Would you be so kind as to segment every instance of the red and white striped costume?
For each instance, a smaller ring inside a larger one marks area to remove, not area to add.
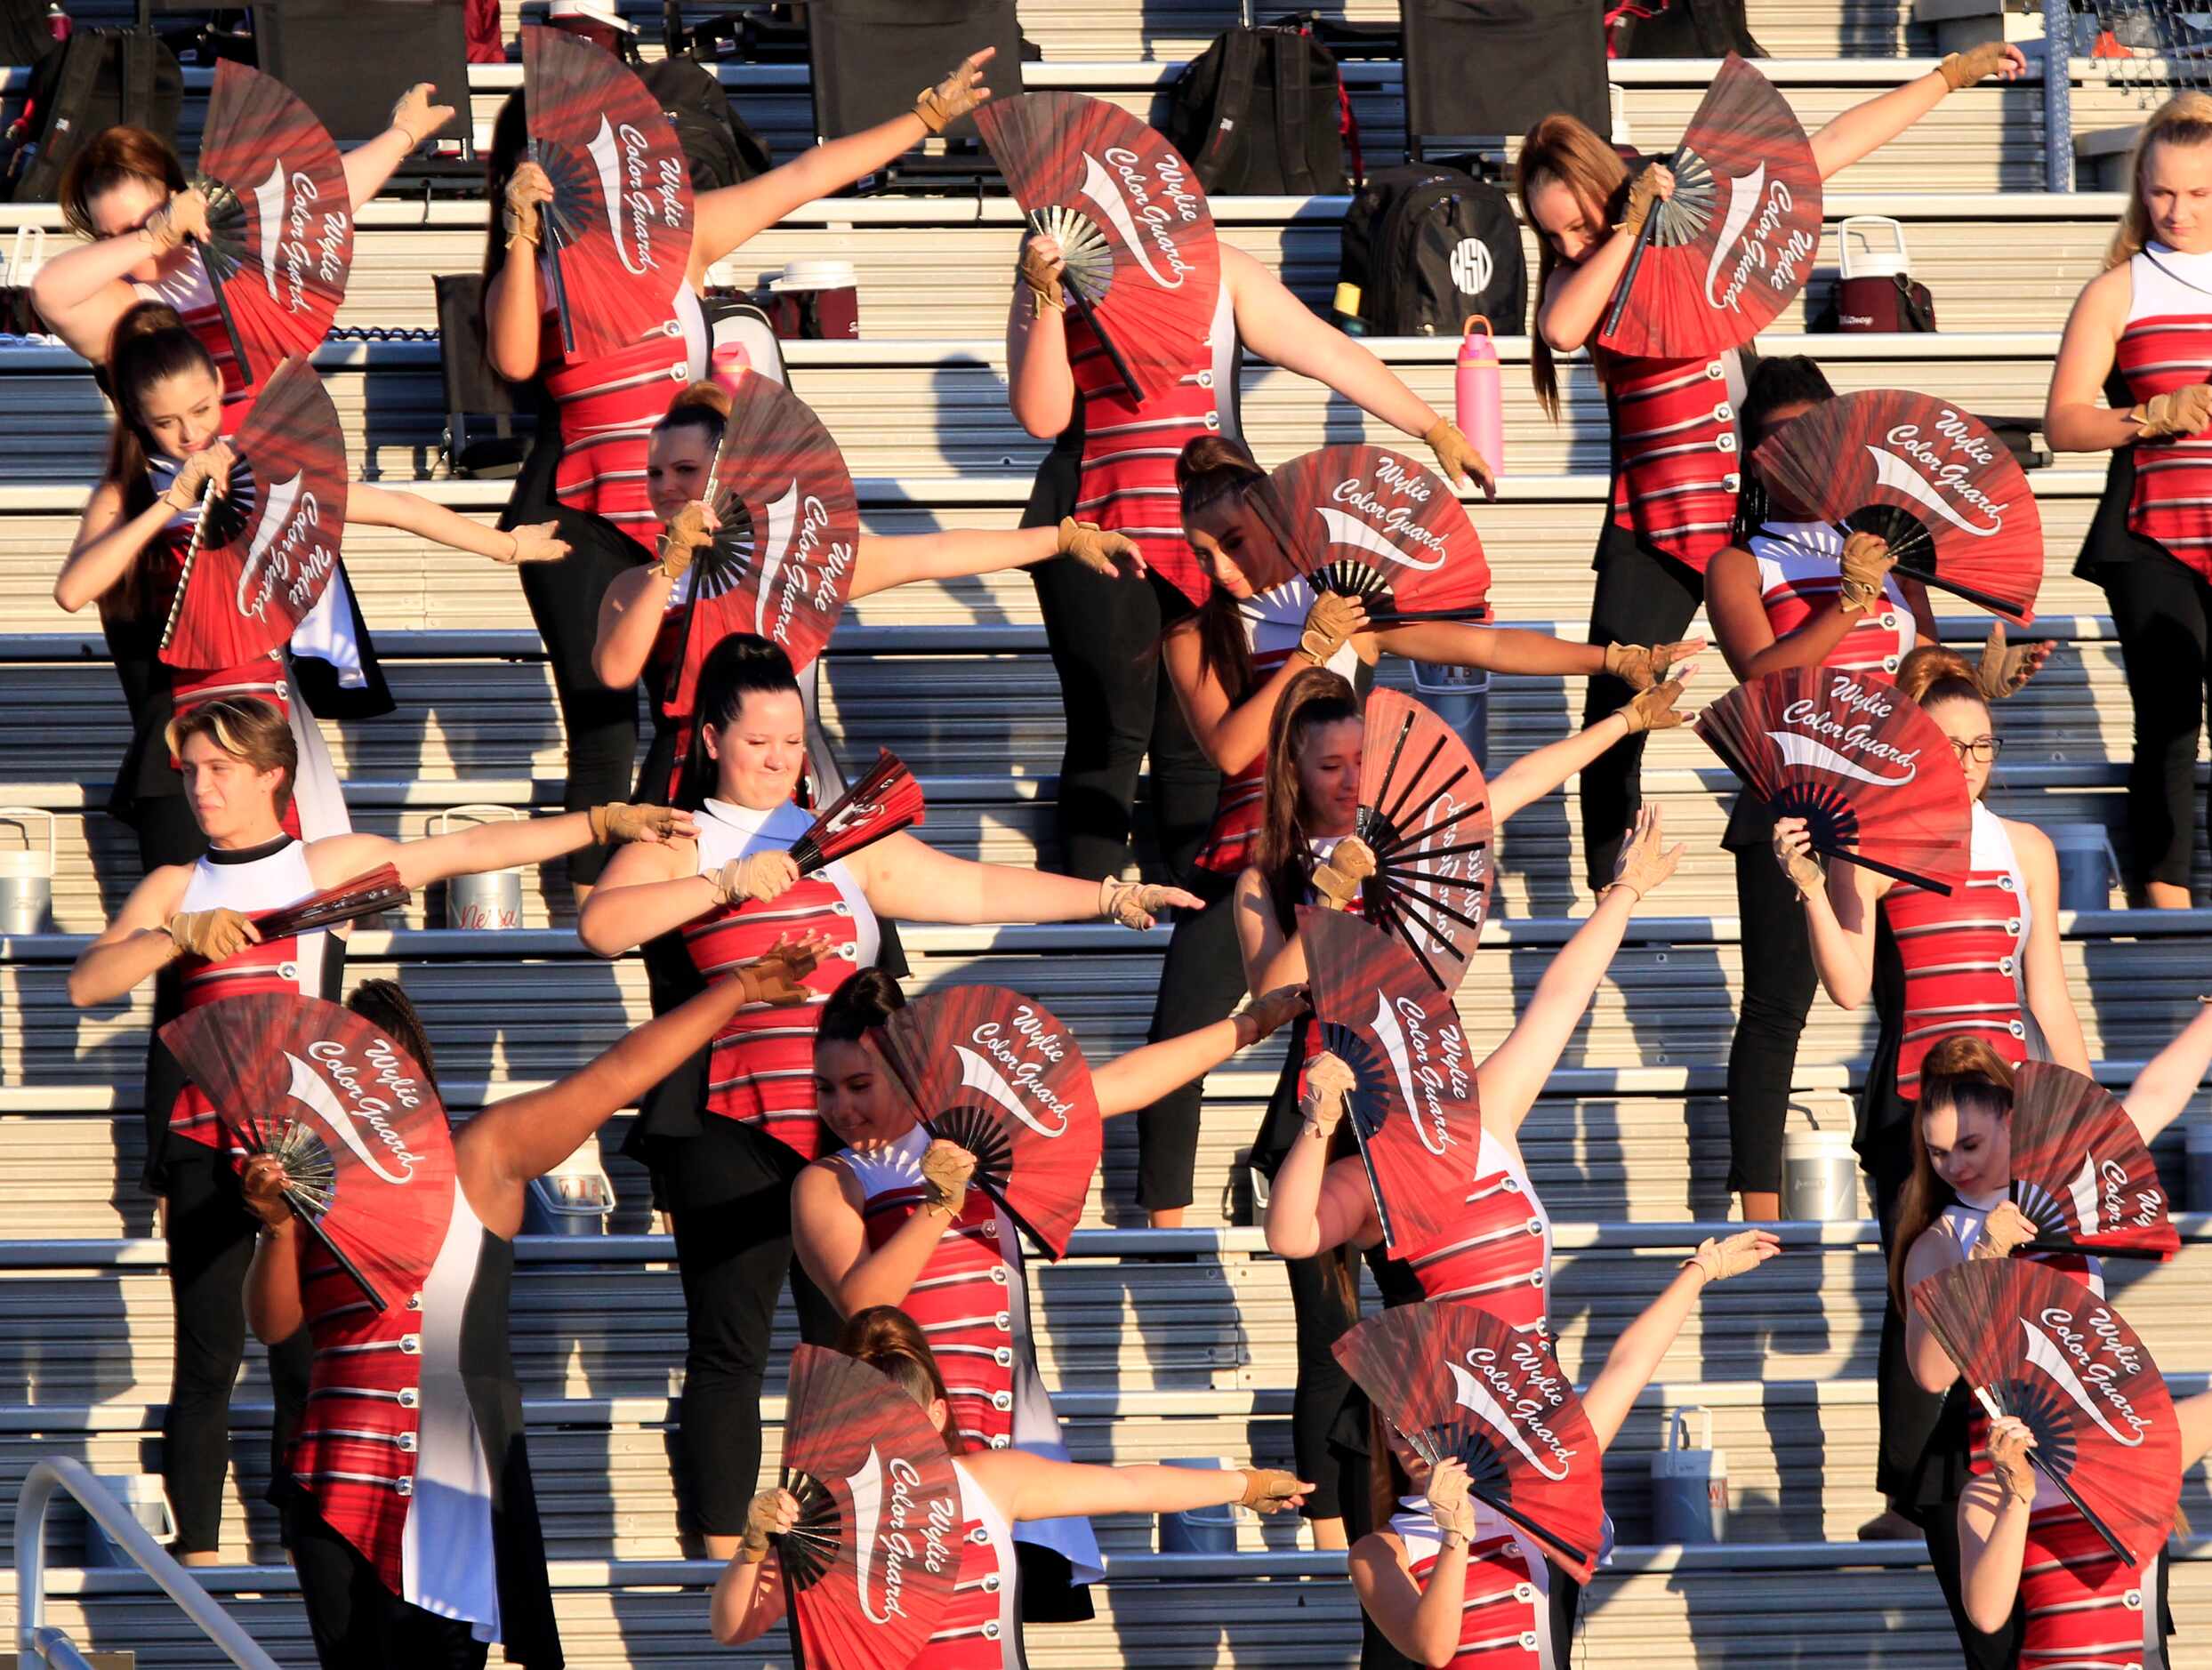
[[[771,903],[751,899],[735,909],[718,907],[681,930],[695,967],[710,981],[758,958],[783,935],[821,935],[833,948],[803,983],[816,994],[805,1007],[746,1005],[728,1022],[711,1045],[705,1112],[754,1125],[809,1160],[824,1152],[824,1132],[817,1118],[813,1080],[813,1046],[822,1006],[845,976],[876,959],[879,943],[876,919],[857,879],[839,862],[803,879]],[[790,801],[765,813],[711,799],[696,816],[698,874],[710,874],[753,851],[787,851],[813,820]]]
[[[687,285],[673,298],[668,317],[647,325],[631,347],[606,359],[572,363],[564,359],[559,317],[549,309],[543,323],[541,348],[542,381],[559,408],[561,446],[554,494],[565,507],[599,514],[651,553],[656,548],[660,525],[650,506],[646,478],[648,436],[679,391],[708,373],[708,332],[698,298]]]
[[[1448,1662],[1449,1670],[1564,1670],[1565,1642],[1556,1642],[1552,1594],[1553,1571],[1542,1554],[1491,1507],[1477,1500],[1476,1531],[1468,1553],[1459,1650]],[[1424,1594],[1442,1551],[1442,1538],[1425,1498],[1404,1497],[1388,1528],[1404,1545],[1409,1571]]]
[[[1728,543],[1741,478],[1737,413],[1744,381],[1739,354],[1731,350],[1707,359],[1659,360],[1606,354],[1599,361],[1612,421],[1613,523],[1633,532],[1647,544],[1701,574],[1712,554]]]
[[[2212,379],[2212,253],[2190,254],[2153,243],[2129,262],[2131,297],[2128,318],[2117,345],[2117,365],[2134,403]],[[2212,578],[2212,432],[2138,443],[2136,454],[2136,482],[2128,521],[2131,531],[2160,544],[2170,555],[2200,574]]]
[[[2023,992],[2025,951],[2031,916],[2026,885],[2002,821],[1978,801],[1973,807],[1969,879],[1949,897],[1901,880],[1880,901],[1884,919],[1896,946],[1904,976],[1895,1091],[1905,1101],[1918,1100],[1921,1063],[1934,1044],[1952,1033],[1969,1032],[1983,1038],[2008,1062],[2017,1065],[2031,1055]]]
[[[961,1214],[946,1230],[917,1279],[899,1305],[925,1333],[946,1382],[954,1430],[969,1448],[1017,1448],[1058,1461],[1070,1458],[1037,1369],[1019,1232],[985,1190],[971,1186]],[[918,1123],[902,1137],[870,1152],[841,1150],[833,1160],[849,1170],[862,1192],[864,1222],[870,1248],[878,1248],[904,1224],[927,1197],[920,1163],[932,1139]],[[1025,1521],[1015,1533],[1018,1539],[1054,1549],[1070,1561],[1075,1583],[1097,1582],[1104,1575],[1095,1536],[1085,1518]]]
[[[1082,399],[1083,445],[1075,516],[1125,535],[1139,546],[1148,565],[1195,604],[1203,601],[1209,587],[1184,534],[1174,465],[1186,442],[1208,433],[1236,438],[1237,341],[1233,302],[1226,285],[1219,292],[1212,327],[1205,341],[1192,344],[1190,360],[1181,378],[1139,405],[1130,397],[1114,365],[1087,323],[1071,313],[1066,325],[1069,367]]]
[[[1463,1217],[1448,1239],[1405,1256],[1428,1299],[1472,1302],[1518,1331],[1548,1337],[1548,1305],[1552,1243],[1551,1222],[1516,1153],[1485,1128],[1483,1134]]]
[[[1749,538],[1747,548],[1757,564],[1762,604],[1775,638],[1780,639],[1799,630],[1817,613],[1829,607],[1840,593],[1843,536],[1826,523],[1769,524]],[[1917,625],[1894,576],[1885,576],[1883,608],[1858,613],[1850,629],[1821,662],[1823,667],[1858,672],[1886,680],[1893,679],[1902,657],[1916,646]]]
[[[1018,1612],[1017,1570],[1009,1524],[957,1457],[953,1463],[961,1489],[962,1518],[961,1554],[954,1594],[929,1640],[908,1665],[908,1670],[1021,1670],[1024,1664]]]

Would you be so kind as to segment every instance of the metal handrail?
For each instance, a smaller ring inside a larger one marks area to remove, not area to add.
[[[47,1510],[57,1490],[65,1491],[234,1664],[246,1670],[279,1670],[278,1666],[98,1481],[81,1462],[56,1456],[34,1464],[19,1493],[14,1525],[19,1650],[53,1670],[91,1670],[87,1660],[60,1628],[44,1624],[44,1532]]]

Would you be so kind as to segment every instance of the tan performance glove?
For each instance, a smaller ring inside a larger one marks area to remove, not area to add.
[[[1311,1488],[1291,1473],[1275,1469],[1243,1469],[1244,1489],[1237,1505],[1265,1514],[1279,1512]]]
[[[1311,1002],[1307,986],[1293,984],[1251,999],[1234,1018],[1243,1024],[1238,1027],[1239,1048],[1248,1048],[1271,1035],[1283,1025],[1307,1011]]]
[[[1684,640],[1651,646],[1610,643],[1604,652],[1603,672],[1629,685],[1632,690],[1642,692],[1661,680],[1672,667],[1695,653],[1703,640]]]
[[[1987,1214],[1969,1257],[1975,1259],[2004,1259],[2037,1236],[2037,1227],[2014,1201],[2005,1200]]]
[[[772,1537],[788,1533],[797,1523],[799,1507],[795,1497],[778,1488],[757,1492],[749,1505],[744,1530],[740,1542],[739,1559],[742,1563],[756,1564],[766,1558]]]
[[[250,1157],[240,1175],[241,1193],[247,1212],[269,1229],[281,1229],[291,1217],[291,1211],[284,1189],[287,1178],[282,1162],[270,1154],[260,1153]]]
[[[797,941],[781,940],[760,958],[740,968],[737,975],[748,1003],[786,1007],[807,1003],[815,994],[804,982],[825,952],[826,942],[816,940]]]
[[[431,97],[438,90],[433,83],[425,82],[414,84],[394,105],[389,124],[404,132],[411,151],[445,127],[455,116],[455,107],[434,103]]]
[[[1356,1086],[1356,1075],[1346,1062],[1333,1054],[1325,1052],[1313,1060],[1307,1069],[1307,1088],[1300,1096],[1299,1106],[1303,1124],[1308,1131],[1326,1138],[1344,1117],[1348,1096]]]
[[[937,84],[918,94],[913,110],[929,134],[941,134],[948,124],[969,113],[991,97],[990,88],[984,84],[983,65],[995,50],[987,48],[966,58]]]
[[[2212,423],[2212,383],[2197,382],[2160,394],[2136,406],[2128,415],[2141,428],[2143,439],[2152,440],[2199,434]]]
[[[1885,581],[1896,562],[1886,542],[1875,534],[1854,532],[1846,540],[1841,555],[1840,606],[1845,614],[1870,612],[1879,606],[1885,598]]]
[[[1653,206],[1669,194],[1673,181],[1671,173],[1663,165],[1653,164],[1645,166],[1631,179],[1623,208],[1622,218],[1616,229],[1629,233],[1632,237],[1639,235]]]
[[[659,574],[672,581],[682,574],[695,558],[712,540],[715,521],[707,504],[695,500],[682,507],[666,528],[659,542]]]
[[[1723,1281],[1750,1272],[1779,1251],[1779,1240],[1769,1231],[1749,1229],[1723,1239],[1708,1237],[1682,1265],[1685,1268],[1694,1265],[1702,1273],[1708,1283]]]
[[[1797,831],[1795,837],[1778,829],[1773,839],[1772,848],[1778,864],[1802,897],[1808,897],[1826,888],[1825,869],[1814,854],[1798,844],[1798,839],[1802,838],[1802,831]]]
[[[167,919],[164,928],[179,951],[211,961],[222,961],[257,942],[259,936],[245,915],[233,909],[220,906],[203,911],[175,913]]]
[[[1992,624],[1975,670],[1975,686],[1986,703],[2004,699],[2016,694],[2033,677],[2049,654],[2049,644],[2041,641],[2018,646],[2008,646],[2005,623],[2000,621]]]
[[[1347,836],[1337,843],[1329,860],[1315,870],[1312,885],[1332,909],[1346,910],[1358,898],[1363,883],[1375,872],[1376,862],[1372,849],[1356,836]]]
[[[557,523],[548,520],[544,523],[519,525],[509,531],[510,549],[506,553],[495,557],[494,560],[506,566],[515,566],[562,559],[568,554],[569,547],[567,542],[556,536]]]
[[[931,1141],[920,1163],[926,1193],[925,1208],[953,1218],[961,1212],[977,1166],[976,1155],[951,1141],[938,1139]]]
[[[1661,813],[1656,806],[1647,806],[1640,811],[1620,851],[1611,881],[1600,895],[1616,886],[1629,888],[1639,903],[1673,874],[1685,847],[1679,843],[1670,849],[1663,846]]]
[[[596,805],[587,814],[594,843],[601,847],[642,841],[652,844],[689,832],[689,815],[666,807],[618,802]]]
[[[176,193],[148,216],[141,228],[159,253],[165,253],[180,246],[189,237],[205,243],[209,235],[206,198],[199,189],[192,188]]]
[[[181,514],[198,509],[202,497],[212,483],[216,498],[226,497],[236,455],[227,442],[218,440],[181,460],[178,472],[162,496],[164,503]]]
[[[1684,692],[1683,680],[1677,678],[1644,689],[1621,710],[1630,736],[1678,727],[1685,723],[1685,716],[1675,705]]]
[[[1938,71],[1945,80],[1948,89],[1954,92],[1975,84],[2001,70],[2009,60],[2006,43],[1999,39],[1982,43],[1964,52],[1950,52],[1940,62]]]
[[[1988,1434],[1988,1450],[1993,1472],[2007,1494],[2018,1505],[2031,1507],[2037,1494],[2037,1482],[2030,1454],[2038,1442],[2027,1424],[2015,1417],[2003,1416],[1991,1422]]]
[[[506,243],[511,246],[519,240],[535,245],[541,243],[541,207],[554,197],[551,182],[541,165],[527,159],[517,166],[505,189],[503,215]]]
[[[1033,317],[1042,317],[1046,310],[1065,311],[1067,303],[1063,282],[1064,261],[1056,240],[1040,236],[1026,240],[1018,266],[1018,275],[1032,293]]]
[[[1463,1463],[1448,1459],[1433,1469],[1426,1495],[1435,1525],[1440,1532],[1458,1535],[1471,1541],[1476,1524],[1476,1515],[1469,1492],[1468,1473]]]
[[[1092,572],[1109,578],[1120,578],[1125,562],[1141,570],[1141,555],[1135,542],[1123,534],[1105,530],[1093,522],[1080,522],[1070,517],[1062,518],[1058,528],[1058,554],[1070,556]]]
[[[1488,497],[1495,497],[1494,473],[1489,462],[1484,459],[1454,422],[1441,418],[1422,437],[1435,456],[1440,471],[1451,481],[1459,485],[1471,478]]]
[[[752,900],[770,902],[783,895],[800,880],[796,864],[787,852],[763,850],[728,861],[710,876],[722,905],[735,907]]]
[[[1203,909],[1203,902],[1183,889],[1156,884],[1121,881],[1108,877],[1100,882],[1098,916],[1131,930],[1143,930],[1154,927],[1159,911],[1169,905],[1196,911]]]
[[[1326,666],[1352,638],[1365,628],[1365,610],[1359,599],[1335,592],[1324,592],[1318,596],[1306,615],[1298,651],[1317,666]]]

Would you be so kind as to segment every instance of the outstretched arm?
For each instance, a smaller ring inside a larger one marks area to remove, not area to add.
[[[358,481],[348,484],[346,512],[347,521],[399,529],[456,550],[511,566],[525,562],[557,560],[567,555],[568,543],[554,536],[554,522],[524,525],[509,531],[482,525],[418,494],[391,491]]]
[[[2212,1000],[2200,998],[2200,1008],[2185,1028],[2152,1059],[2138,1075],[2122,1102],[2147,1145],[2184,1111],[2212,1066]]]
[[[1058,526],[1012,530],[947,529],[931,534],[894,536],[861,535],[850,596],[856,599],[913,582],[951,579],[1034,565],[1068,551],[1098,572],[1143,574],[1145,566],[1138,546],[1125,536],[1070,519]]]
[[[1812,137],[1811,145],[1821,178],[1824,181],[1907,130],[1951,92],[1994,75],[2006,82],[2023,75],[2027,63],[2021,51],[2007,43],[1992,41],[1982,44],[1965,53],[1950,53],[1937,68],[1841,113]]]
[[[442,835],[402,842],[369,835],[336,836],[311,843],[306,851],[311,872],[318,887],[334,886],[383,863],[393,864],[402,884],[414,890],[449,878],[539,863],[591,847],[636,840],[652,844],[696,834],[689,813],[614,804],[550,817],[486,823]]]
[[[454,119],[454,107],[432,103],[437,87],[427,82],[414,84],[394,106],[390,127],[381,135],[343,154],[342,162],[351,210],[356,213],[376,196],[391,174],[414,149]]]
[[[1098,883],[1020,867],[974,863],[941,853],[910,835],[898,832],[845,860],[858,873],[871,905],[881,914],[910,920],[953,923],[1038,923],[1088,920],[1120,912],[1127,926],[1152,927],[1154,910],[1169,903],[1193,910],[1203,909],[1203,902],[1182,889]]]
[[[1780,1253],[1780,1240],[1770,1231],[1748,1229],[1725,1240],[1709,1239],[1684,1265],[1660,1296],[1618,1337],[1596,1379],[1582,1395],[1582,1404],[1602,1451],[1607,1449],[1708,1284],[1746,1273]]]
[[[1052,1460],[1010,1448],[965,1456],[962,1462],[1011,1521],[1130,1513],[1162,1513],[1235,1504],[1270,1513],[1299,1505],[1310,1486],[1276,1470],[1201,1469],[1151,1465],[1101,1466]]]
[[[1226,1020],[1129,1052],[1093,1070],[1092,1080],[1102,1117],[1111,1117],[1147,1107],[1167,1093],[1203,1075],[1235,1055],[1270,1036],[1303,1008],[1306,1000],[1302,987],[1290,987],[1268,993]]]
[[[1680,669],[1673,678],[1642,693],[1609,716],[1568,736],[1517,759],[1487,785],[1493,823],[1502,823],[1517,811],[1546,796],[1624,738],[1655,729],[1673,728],[1684,721],[1674,705],[1697,669],[1693,663]]]

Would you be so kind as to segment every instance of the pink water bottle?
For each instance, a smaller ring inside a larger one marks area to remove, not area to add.
[[[751,369],[750,357],[742,341],[730,338],[714,341],[711,350],[709,379],[734,398],[745,373]]]
[[[1455,420],[1459,428],[1497,477],[1502,478],[1501,368],[1488,318],[1476,314],[1468,319],[1457,360],[1455,378]]]

